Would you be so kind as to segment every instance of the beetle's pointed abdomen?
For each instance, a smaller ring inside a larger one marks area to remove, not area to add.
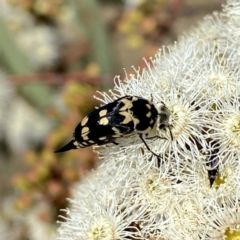
[[[79,148],[77,143],[76,140],[72,139],[74,140],[71,140],[71,141],[61,148],[53,152],[55,153],[69,151],[70,150]]]

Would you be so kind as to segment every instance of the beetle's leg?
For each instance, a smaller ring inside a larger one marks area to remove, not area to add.
[[[149,140],[150,139],[160,138],[158,139],[163,139],[167,140],[167,138],[161,137],[160,137],[156,135],[156,136],[151,137],[147,137],[145,138]]]
[[[158,138],[167,140],[168,139],[164,137],[160,137],[156,135],[157,136],[150,137],[146,137],[146,139],[153,139]],[[167,128],[168,127],[170,133],[171,141],[173,141],[173,135],[171,130],[168,124]]]
[[[115,141],[111,142],[115,145],[119,145],[120,144]]]
[[[161,158],[161,157],[152,151],[149,147],[144,139],[143,140],[142,134],[139,134],[139,136],[142,141],[148,150],[155,156],[159,159]]]

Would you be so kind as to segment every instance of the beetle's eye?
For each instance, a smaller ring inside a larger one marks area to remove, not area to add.
[[[168,115],[163,113],[159,114],[159,119],[160,117],[159,121],[162,122],[166,121],[168,119]]]

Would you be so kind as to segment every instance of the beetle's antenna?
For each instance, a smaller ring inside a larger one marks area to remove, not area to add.
[[[171,139],[173,142],[173,137],[172,132],[169,125],[168,124],[169,133],[170,132]]]

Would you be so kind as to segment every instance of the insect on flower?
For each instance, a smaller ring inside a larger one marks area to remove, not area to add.
[[[170,113],[163,101],[159,110],[159,112],[150,100],[136,96],[124,96],[95,110],[86,116],[77,126],[73,135],[73,139],[64,146],[55,152],[64,152],[73,149],[84,148],[93,145],[102,145],[110,143],[117,144],[115,140],[122,137],[136,132],[148,150],[154,155],[160,157],[150,149],[143,137],[143,136],[147,137],[150,132],[157,123],[157,128],[164,130],[168,127],[170,129],[168,124]],[[171,137],[172,139],[172,134],[170,130]]]
[[[209,157],[207,162],[206,163],[208,173],[209,183],[210,181],[210,186],[211,188],[213,184],[217,177],[219,170],[219,160],[220,162],[219,155],[219,148],[220,148],[218,143],[214,142],[211,144],[214,146],[214,150],[210,151],[209,153]]]

